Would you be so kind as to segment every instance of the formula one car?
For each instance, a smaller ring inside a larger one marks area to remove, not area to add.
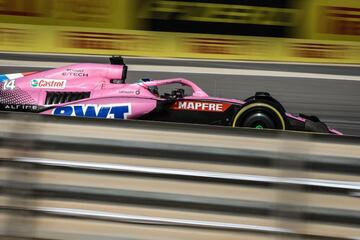
[[[125,83],[127,68],[121,57],[110,57],[111,64],[77,64],[39,72],[0,75],[0,111],[31,112],[48,115],[120,119],[136,119],[173,122],[205,124],[235,127],[246,127],[316,132],[342,135],[337,130],[329,128],[315,116],[308,116],[301,114],[297,116],[286,112],[283,106],[268,93],[264,92],[258,92],[253,96],[243,100],[209,97],[204,91],[191,81],[182,78],[158,80],[141,79],[138,83],[129,84]],[[159,86],[177,84],[184,87],[174,89],[167,93],[159,94]],[[185,87],[190,89],[191,94],[185,94]]]

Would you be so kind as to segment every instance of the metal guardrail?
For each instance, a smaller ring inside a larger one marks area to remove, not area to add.
[[[299,239],[359,239],[360,217],[360,170],[359,139],[352,137],[341,137],[255,130],[215,128],[202,126],[133,122],[66,119],[21,115],[27,121],[19,121],[10,114],[0,114],[0,192],[0,232],[3,237],[42,239],[189,239],[265,239],[274,238]]]

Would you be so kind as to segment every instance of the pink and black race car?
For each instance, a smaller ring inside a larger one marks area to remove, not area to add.
[[[297,116],[286,112],[283,106],[266,92],[258,92],[253,96],[244,100],[228,99],[211,97],[194,83],[186,79],[181,78],[161,80],[155,80],[143,79],[136,83],[130,84],[125,83],[127,68],[121,57],[110,57],[111,64],[76,64],[46,71],[21,74],[12,74],[0,75],[0,110],[5,111],[32,112],[48,115],[82,117],[122,119],[135,119],[174,122],[204,124],[237,127],[264,128],[326,133],[341,135],[338,131],[329,128],[316,117],[303,115]],[[167,93],[159,94],[159,88],[175,84],[182,86]],[[191,91],[187,95],[184,88]]]

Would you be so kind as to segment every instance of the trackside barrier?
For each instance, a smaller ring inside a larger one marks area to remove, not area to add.
[[[0,233],[3,238],[56,239],[234,239],[328,239],[334,240],[358,239],[360,223],[359,199],[360,187],[360,140],[355,137],[338,136],[244,129],[221,128],[209,126],[188,125],[134,121],[112,121],[47,117],[32,115],[0,113],[0,190]]]
[[[0,4],[0,51],[97,54],[106,55],[127,55],[136,56],[242,60],[286,61],[360,64],[359,29],[360,2],[356,0],[331,1],[327,0],[305,0],[249,1],[245,2],[241,1],[212,0],[212,2],[192,0],[105,0],[99,1],[77,0],[76,5],[70,0],[57,1],[53,0],[2,0]]]
[[[325,40],[320,40],[296,38],[280,38],[245,36],[235,36],[208,34],[172,33],[138,30],[108,29],[85,27],[59,27],[36,25],[0,23],[0,51],[51,53],[93,54],[108,55],[118,55],[160,57],[193,58],[212,59],[235,60],[293,61],[302,62],[338,63],[360,64],[360,43],[355,41]]]

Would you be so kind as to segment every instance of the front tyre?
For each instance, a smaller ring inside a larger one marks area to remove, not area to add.
[[[253,102],[243,107],[236,115],[233,122],[233,127],[245,127],[261,129],[278,129],[285,130],[286,128],[285,116],[282,112],[273,106],[267,103],[261,102]]]

